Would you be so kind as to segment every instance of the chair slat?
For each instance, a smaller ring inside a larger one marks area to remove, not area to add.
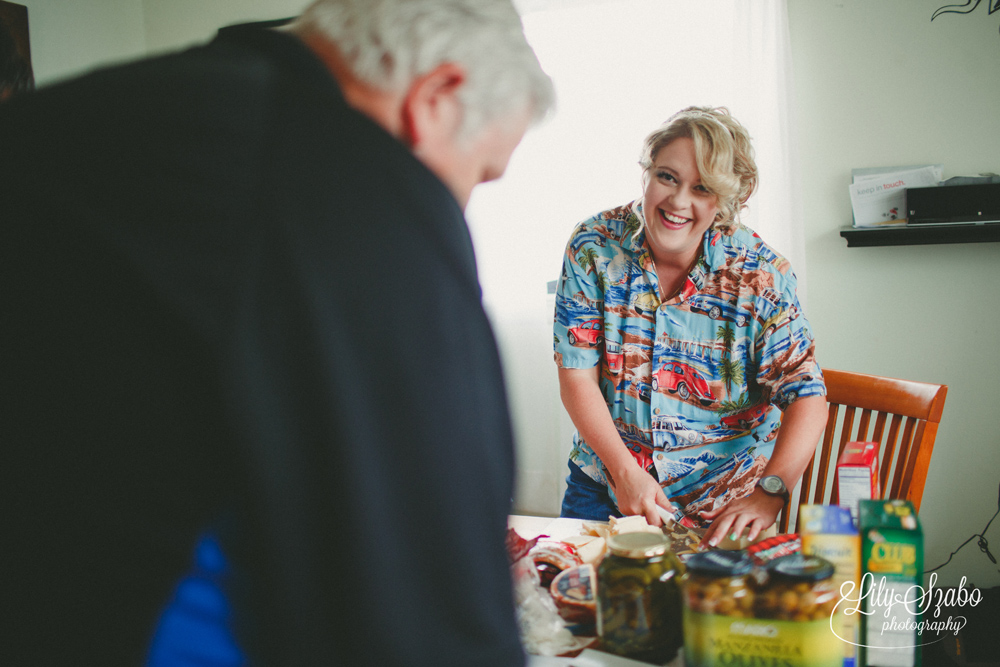
[[[885,423],[887,418],[885,412],[878,412],[874,429],[869,440],[881,443],[884,432]]]
[[[861,416],[853,441],[868,441],[868,433],[871,414],[871,409],[861,409]]]
[[[824,434],[820,456],[820,466],[816,482],[816,487],[813,500],[813,504],[823,504],[826,487],[827,467],[826,463],[830,457],[830,453],[833,447],[833,439],[836,431],[837,419],[841,406],[836,404],[830,404],[828,412],[828,419]],[[813,465],[812,460],[809,467],[811,472]],[[808,494],[802,497],[808,498]],[[809,488],[807,483],[806,488]]]
[[[839,444],[836,455],[831,457],[826,461],[824,461],[824,469],[831,464],[835,466],[842,456],[847,444],[852,441],[851,436],[854,420],[858,408],[848,405],[844,405],[845,411]],[[835,478],[831,490],[829,494],[830,504],[837,504],[839,500],[839,494]]]
[[[928,469],[932,454],[939,423],[930,421],[922,422],[918,425],[915,441],[922,444],[909,458],[903,484],[905,491],[903,497],[913,503],[915,511],[919,512]]]
[[[902,489],[901,483],[907,463],[907,459],[910,453],[914,430],[917,420],[913,418],[907,417],[905,423],[904,430],[898,446],[891,490],[891,494],[885,497],[896,498],[900,498]]]
[[[837,500],[837,491],[835,483],[829,495],[825,491],[827,482],[828,472],[832,461],[835,465],[835,460],[833,454],[834,449],[832,448],[828,454],[823,456],[820,463],[819,476],[817,480],[817,488],[821,485],[824,489],[823,496],[830,495],[832,504],[836,504]],[[855,409],[850,406],[844,405],[844,414],[840,426],[840,436],[838,446],[836,450],[843,448],[849,437],[853,424]]]
[[[893,415],[890,426],[889,434],[884,441],[879,455],[881,464],[879,471],[879,482],[880,492],[883,498],[886,497],[886,491],[888,487],[888,478],[893,456],[896,449],[899,436],[900,423],[902,423],[903,417],[899,415]]]

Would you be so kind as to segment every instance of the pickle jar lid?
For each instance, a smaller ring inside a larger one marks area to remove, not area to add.
[[[751,560],[746,551],[740,550],[735,551],[729,550],[716,549],[708,551],[693,553],[686,562],[687,571],[713,577],[742,576],[751,572],[753,565]]]
[[[824,580],[834,576],[834,565],[826,559],[816,556],[795,553],[777,559],[771,562],[767,569],[771,576],[782,579],[798,581],[814,582]]]
[[[627,558],[647,558],[662,555],[668,551],[669,542],[662,533],[642,532],[633,532],[608,536],[607,545],[610,552],[615,555]]]

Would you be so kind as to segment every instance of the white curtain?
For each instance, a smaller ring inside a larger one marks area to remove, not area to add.
[[[573,226],[586,217],[641,196],[639,152],[643,137],[677,110],[690,105],[725,106],[748,128],[753,138],[761,176],[759,189],[742,219],[790,261],[800,280],[800,296],[804,301],[805,257],[797,171],[793,162],[794,137],[790,111],[791,65],[786,0],[515,0],[523,16],[526,34],[556,86],[558,109],[542,126],[531,131],[515,153],[503,180],[476,189],[468,209],[486,305],[494,323],[503,354],[518,443],[518,511],[557,514],[572,427],[560,404],[552,351],[551,323],[554,301],[545,286],[558,277],[562,254]]]

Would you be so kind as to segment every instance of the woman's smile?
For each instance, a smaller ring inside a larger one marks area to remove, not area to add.
[[[685,217],[669,213],[661,209],[659,211],[662,223],[667,227],[673,229],[678,229],[691,222],[690,218]]]

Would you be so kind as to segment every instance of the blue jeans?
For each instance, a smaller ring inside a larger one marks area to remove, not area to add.
[[[612,499],[607,487],[595,481],[585,473],[571,460],[568,464],[570,472],[566,479],[567,487],[562,503],[560,516],[595,521],[607,521],[610,516],[621,517],[623,516]]]

